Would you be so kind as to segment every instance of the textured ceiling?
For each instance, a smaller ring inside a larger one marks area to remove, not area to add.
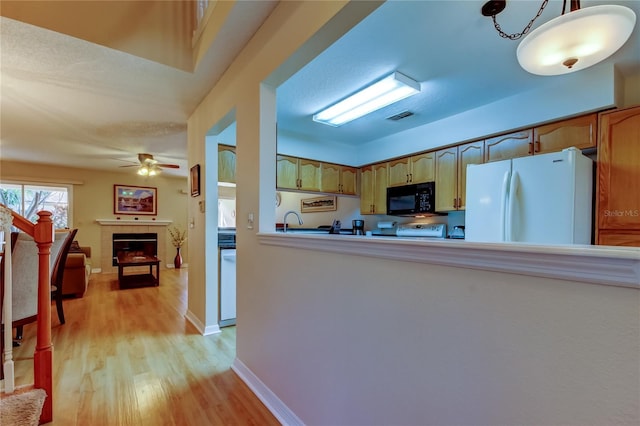
[[[543,77],[529,74],[520,67],[516,58],[518,42],[501,38],[494,28],[491,19],[480,15],[484,1],[388,1],[286,82],[278,90],[278,129],[310,140],[335,142],[355,146],[485,105],[495,101],[539,88],[544,85],[551,86],[572,76]],[[337,128],[311,121],[313,114],[393,71],[398,71],[422,83],[421,93]],[[536,14],[542,1],[508,1],[506,8],[497,18],[504,31],[511,33],[519,33]],[[623,74],[640,73],[640,29],[636,28],[627,44],[607,61],[615,64]],[[561,14],[562,1],[551,0],[533,28]],[[582,8],[600,4],[622,4],[633,9],[640,21],[640,1],[598,1],[582,0]],[[385,119],[406,110],[413,112],[414,116],[398,121]]]
[[[101,169],[131,173],[131,169],[120,169],[119,166],[135,163],[139,152],[151,152],[160,163],[175,163],[181,165],[179,170],[165,170],[165,174],[187,176],[187,118],[278,3],[273,1],[238,1],[207,53],[194,72],[189,72],[94,43],[4,17],[0,18],[1,76],[0,154],[4,159],[96,169]]]
[[[136,162],[138,152],[150,152],[160,163],[178,163],[182,168],[164,172],[181,176],[187,175],[186,119],[272,10],[277,1],[237,1],[210,49],[193,72],[94,43],[5,17],[0,18],[1,75],[0,152],[2,158],[40,163],[132,172],[118,167]],[[517,65],[515,53],[518,42],[500,39],[489,19],[479,14],[483,1],[388,1],[277,89],[278,129],[308,138],[356,145],[452,115],[565,78],[532,76]],[[423,83],[423,93],[339,128],[334,128],[313,122],[310,115],[395,69]],[[506,32],[520,32],[538,10],[541,1],[512,1],[498,19]],[[610,59],[623,74],[640,73],[640,38],[637,24],[632,39]],[[562,1],[551,0],[534,28],[560,14]],[[640,1],[583,1],[583,7],[599,4],[624,4],[640,15]],[[396,123],[385,118],[407,109],[416,114]],[[102,21],[99,28],[110,28]]]

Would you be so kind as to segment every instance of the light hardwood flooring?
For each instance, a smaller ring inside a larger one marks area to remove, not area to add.
[[[52,306],[52,336],[54,347],[54,420],[51,425],[279,425],[278,421],[230,368],[235,354],[235,327],[225,327],[220,335],[202,336],[185,320],[188,270],[161,270],[159,287],[119,290],[117,283],[117,274],[92,274],[87,294],[82,299],[65,299],[64,304],[66,325],[59,325],[54,304]],[[33,382],[33,352],[35,345],[35,324],[25,326],[25,341],[14,353],[17,386]]]

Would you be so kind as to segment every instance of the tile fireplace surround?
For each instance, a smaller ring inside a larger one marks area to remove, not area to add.
[[[112,266],[112,235],[115,233],[157,233],[158,258],[160,258],[162,268],[170,263],[167,258],[166,245],[167,227],[173,222],[170,220],[133,220],[127,219],[123,220],[111,219],[99,219],[95,220],[101,225],[101,248],[100,267],[102,273],[117,273],[117,267]]]

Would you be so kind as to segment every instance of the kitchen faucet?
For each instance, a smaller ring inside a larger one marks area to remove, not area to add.
[[[283,229],[286,234],[287,230],[287,218],[289,214],[293,214],[297,217],[299,225],[301,225],[304,223],[303,222],[299,214],[296,212],[292,210],[288,211],[284,214],[284,216],[283,220],[284,224]]]

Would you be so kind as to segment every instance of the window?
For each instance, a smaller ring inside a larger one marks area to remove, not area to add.
[[[31,221],[35,223],[38,218],[37,212],[44,210],[51,211],[55,229],[60,229],[70,227],[71,223],[70,201],[70,196],[72,192],[72,186],[37,184],[5,183],[0,183],[0,202]]]

